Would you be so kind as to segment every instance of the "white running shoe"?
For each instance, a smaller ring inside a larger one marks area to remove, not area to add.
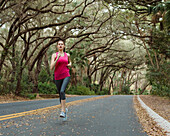
[[[66,117],[66,113],[63,112],[63,110],[60,114],[61,119],[62,118],[65,118]]]
[[[63,118],[63,121],[66,121],[67,119],[67,115],[68,109],[66,107],[65,112],[65,118]]]

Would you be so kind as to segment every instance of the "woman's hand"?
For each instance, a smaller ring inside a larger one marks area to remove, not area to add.
[[[71,67],[71,63],[70,62],[67,66],[67,67]]]
[[[55,66],[58,60],[61,55],[59,52],[56,58],[56,53],[55,53],[53,54],[52,55],[51,59],[52,57],[51,61],[50,68],[52,71]]]

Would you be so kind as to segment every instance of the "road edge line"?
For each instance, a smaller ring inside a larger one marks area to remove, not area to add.
[[[163,129],[168,133],[165,133],[169,136],[170,136],[170,123],[165,119],[155,112],[149,107],[140,99],[139,95],[137,95],[137,98],[142,107],[146,110],[150,117],[153,118],[154,121]]]

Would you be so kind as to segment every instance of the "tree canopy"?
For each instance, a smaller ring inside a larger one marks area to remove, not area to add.
[[[118,73],[124,73],[119,80],[119,89],[121,85],[125,85],[129,87],[130,83],[134,77],[132,73],[141,68],[147,70],[142,65],[147,65],[148,71],[147,75],[148,81],[153,85],[158,83],[163,75],[166,80],[170,78],[166,76],[168,71],[165,70],[169,64],[169,48],[168,44],[169,40],[170,24],[169,26],[170,2],[162,2],[159,0],[150,0],[146,1],[140,0],[103,0],[31,0],[1,0],[0,3],[0,59],[0,80],[1,84],[0,89],[2,94],[11,92],[19,95],[26,92],[38,92],[39,76],[44,75],[42,72],[46,72],[48,81],[52,82],[52,72],[49,68],[49,65],[52,53],[56,52],[56,47],[57,41],[61,39],[66,42],[66,51],[70,53],[73,64],[71,71],[73,77],[71,84],[75,84],[80,81],[81,83],[92,89],[95,81],[99,82],[100,92],[107,81],[109,83],[109,87],[113,86],[113,80],[117,79]],[[153,82],[152,72],[159,72],[160,74],[157,80]],[[124,84],[125,79],[129,75],[128,81]],[[168,87],[167,83],[163,83],[162,85]]]

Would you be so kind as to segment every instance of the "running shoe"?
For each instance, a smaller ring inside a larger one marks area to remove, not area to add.
[[[68,109],[66,107],[65,114],[65,118],[63,118],[63,121],[66,121],[67,119],[67,115]]]
[[[65,118],[66,117],[66,113],[62,111],[60,114],[61,119],[62,118]]]

